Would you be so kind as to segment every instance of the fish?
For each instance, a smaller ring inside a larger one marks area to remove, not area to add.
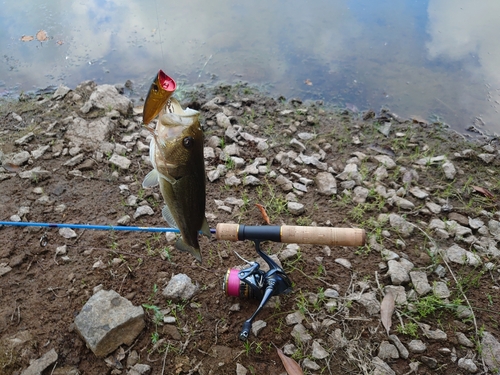
[[[153,81],[148,92],[143,109],[143,123],[148,124],[159,114],[175,91],[177,86],[175,81],[160,69]]]
[[[211,234],[205,214],[206,196],[206,179],[203,150],[204,135],[199,120],[199,112],[189,108],[183,109],[175,98],[169,97],[170,103],[159,110],[159,119],[155,129],[145,126],[153,135],[150,145],[150,158],[154,169],[146,175],[142,185],[145,189],[159,185],[165,204],[162,210],[162,216],[170,226],[179,229],[181,236],[174,245],[178,250],[191,253],[200,264],[202,259],[198,236],[199,232],[210,238]],[[146,99],[145,109],[148,103]]]

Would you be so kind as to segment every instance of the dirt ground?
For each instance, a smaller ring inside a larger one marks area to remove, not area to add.
[[[66,374],[75,368],[82,374],[126,373],[126,359],[134,349],[140,356],[139,362],[152,365],[152,374],[236,374],[236,363],[241,363],[252,374],[281,374],[285,372],[275,348],[294,342],[300,352],[293,356],[300,362],[310,355],[310,343],[296,344],[285,321],[287,315],[302,308],[306,314],[305,325],[315,339],[321,339],[332,355],[319,363],[321,371],[305,370],[310,374],[371,373],[370,362],[386,335],[377,316],[367,316],[364,306],[341,299],[336,310],[330,314],[312,298],[333,285],[342,297],[360,290],[363,283],[377,291],[377,283],[390,285],[390,279],[380,267],[381,254],[368,248],[331,247],[331,254],[322,246],[300,245],[301,257],[285,261],[283,265],[294,283],[293,293],[279,297],[257,317],[267,322],[267,327],[245,344],[237,339],[241,326],[257,306],[256,301],[226,297],[222,289],[222,282],[227,270],[242,263],[231,251],[235,250],[246,259],[253,260],[257,256],[251,242],[237,243],[201,239],[203,263],[198,265],[189,254],[180,253],[167,243],[164,234],[131,232],[76,230],[77,238],[63,239],[56,229],[4,227],[0,228],[0,263],[8,264],[13,270],[0,277],[0,336],[3,340],[0,364],[0,374],[19,374],[34,359],[54,348],[59,355],[56,366],[47,368],[43,374]],[[62,165],[73,156],[54,156],[57,147],[67,147],[65,118],[80,111],[81,102],[47,100],[40,104],[42,97],[0,104],[0,142],[2,153],[33,151],[43,144],[51,147],[43,156],[20,170],[39,166],[51,173],[47,178],[21,179],[17,174],[0,182],[0,220],[7,220],[24,206],[30,208],[23,221],[113,225],[124,215],[133,215],[137,207],[126,206],[126,197],[132,194],[148,202],[155,214],[131,221],[134,226],[164,227],[158,189],[143,190],[140,183],[151,168],[143,159],[149,152],[134,149],[124,155],[132,161],[129,170],[121,171],[104,160],[96,162],[93,151],[85,151],[85,159],[94,160],[78,177],[68,173],[72,168]],[[412,134],[406,141],[380,134],[375,126],[386,113],[367,116],[314,103],[307,104],[265,97],[246,86],[221,86],[214,89],[202,88],[184,97],[184,103],[201,111],[207,138],[214,135],[224,138],[224,130],[217,125],[214,111],[199,108],[215,95],[223,95],[228,103],[243,103],[242,107],[232,106],[232,122],[247,127],[250,134],[268,139],[269,149],[260,152],[253,143],[243,148],[240,157],[248,161],[265,156],[271,170],[279,171],[280,166],[273,158],[278,152],[290,150],[291,127],[296,126],[319,135],[306,146],[313,151],[330,142],[325,159],[338,173],[355,150],[370,154],[369,145],[394,151],[397,163],[408,163],[416,151],[409,144],[418,144],[424,154],[423,144],[428,145],[433,155],[450,154],[468,148],[478,150],[480,145],[444,129],[442,125],[416,121],[393,121],[393,134],[399,131]],[[222,222],[236,222],[252,225],[264,224],[256,203],[265,205],[273,224],[311,225],[365,228],[370,235],[376,230],[370,223],[381,213],[398,212],[398,208],[385,204],[368,206],[360,212],[356,204],[343,200],[341,194],[334,198],[319,194],[313,186],[298,200],[305,205],[305,214],[294,216],[286,211],[285,195],[270,177],[259,176],[263,185],[228,187],[222,179],[207,183],[207,211],[211,228]],[[75,331],[74,320],[97,286],[102,284],[105,290],[113,289],[136,305],[148,305],[170,310],[177,320],[175,325],[155,324],[153,311],[146,309],[146,327],[131,347],[124,346],[125,358],[111,366],[105,360],[95,357]],[[471,185],[485,185],[496,197],[499,193],[498,160],[484,168],[476,159],[462,163],[463,173],[451,182],[433,170],[421,171],[418,185],[443,198],[465,215],[475,215],[483,210],[493,213],[500,210],[495,202],[472,190]],[[456,275],[474,285],[465,292],[476,314],[477,326],[500,337],[498,322],[498,272],[456,266]],[[455,345],[463,357],[468,349],[456,345],[454,333],[457,329],[475,335],[473,322],[460,320],[448,309],[442,308],[420,320],[446,331],[449,342],[430,342],[427,355],[435,357],[440,364],[435,370],[420,365],[419,374],[463,372],[438,349]],[[167,301],[161,293],[172,274],[186,273],[201,288],[191,301],[177,302]],[[417,267],[426,268],[436,264],[426,250],[431,245],[422,233],[405,239],[406,252]],[[223,200],[229,197],[242,198],[247,203],[240,209],[229,213],[219,209],[214,200]],[[409,361],[420,361],[420,356],[413,353],[409,360],[397,359],[389,364],[399,375],[410,371]],[[29,333],[29,339],[17,349],[8,349],[5,339],[25,331]],[[111,138],[118,143],[124,135],[140,130],[139,121],[135,129],[118,126]],[[349,344],[337,349],[331,339],[332,332],[339,328]],[[416,209],[406,213],[413,223],[427,222],[431,219]],[[35,133],[35,138],[24,146],[15,146],[14,141],[30,131]],[[315,322],[329,315],[335,322],[327,329],[315,329]],[[306,178],[313,179],[317,171],[308,165],[297,170]],[[278,253],[286,244],[266,243],[263,248],[270,253]],[[56,247],[67,245],[67,261],[56,255]],[[400,253],[394,236],[384,247]],[[343,257],[353,264],[350,270],[334,261]],[[218,159],[207,160],[207,171],[221,163]],[[455,282],[449,279],[454,298],[460,297]],[[25,120],[22,124],[9,115],[14,111]],[[361,145],[351,142],[354,136],[361,137]],[[232,312],[231,306],[238,302],[241,310]],[[286,108],[292,111],[287,117],[279,114]],[[413,336],[398,334],[407,343]],[[38,201],[42,194],[48,195],[48,201]],[[120,192],[121,184],[128,185],[128,191]],[[90,113],[87,117],[98,117],[103,113]],[[63,204],[67,207],[62,213],[57,207]],[[103,267],[92,267],[100,259]],[[39,241],[46,236],[46,247]],[[55,122],[48,135],[46,128]],[[399,323],[395,317],[393,332]],[[135,120],[131,113],[125,120]]]

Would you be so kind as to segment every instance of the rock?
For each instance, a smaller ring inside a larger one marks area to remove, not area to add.
[[[482,154],[478,154],[477,156],[487,164],[489,164],[494,160],[495,156],[494,154],[488,154],[484,153]]]
[[[413,340],[408,344],[408,348],[410,352],[415,353],[423,353],[427,348],[426,344],[423,341],[419,340]]]
[[[407,303],[407,299],[405,290],[404,286],[403,286],[388,285],[384,287],[384,292],[387,293],[391,293],[394,297],[395,303],[398,305],[403,305]]]
[[[425,324],[422,323],[420,326],[422,329],[426,337],[432,340],[442,341],[446,341],[447,339],[447,334],[443,331],[439,329],[433,330],[431,330],[429,325]]]
[[[58,232],[59,232],[59,236],[60,235],[64,238],[69,239],[77,237],[77,235],[75,231],[70,228],[60,228]]]
[[[136,219],[140,217],[146,215],[150,215],[148,216],[154,215],[154,211],[153,210],[150,206],[146,205],[142,206],[139,206],[136,210],[133,216],[134,219]]]
[[[312,344],[312,352],[311,354],[314,359],[323,359],[328,357],[330,355],[329,354],[321,345],[318,341],[314,340]]]
[[[500,360],[500,344],[498,340],[489,332],[485,331],[481,340],[481,347],[482,349],[481,354],[484,361],[492,373],[496,374],[500,374],[499,366]]]
[[[10,156],[11,157],[7,158],[7,162],[13,164],[17,166],[21,166],[23,165],[30,159],[31,155],[28,151],[22,151],[20,152]]]
[[[82,113],[88,113],[93,108],[103,109],[108,112],[116,109],[121,114],[125,116],[132,109],[132,104],[130,99],[120,94],[119,93],[115,86],[107,84],[97,86],[90,96],[88,101],[80,109]]]
[[[0,277],[1,277],[8,273],[12,270],[12,267],[9,266],[5,263],[0,263]]]
[[[377,356],[372,359],[372,364],[374,367],[373,375],[396,375],[396,373],[392,370],[388,364],[378,357]]]
[[[338,258],[334,260],[335,262],[335,263],[339,264],[344,267],[348,269],[351,269],[352,267],[352,265],[350,261],[344,258]]]
[[[376,297],[376,293],[372,291],[373,292],[363,293],[359,298],[357,302],[358,302],[363,305],[366,309],[368,314],[370,315],[374,315],[379,313],[380,311],[380,303]]]
[[[427,201],[425,205],[429,210],[430,211],[435,214],[439,214],[441,212],[442,208],[441,206],[433,202],[429,201],[428,203]]]
[[[321,367],[316,363],[308,358],[305,358],[302,363],[302,366],[303,364],[304,368],[309,369],[314,371],[315,370],[319,370]]]
[[[181,300],[187,300],[191,299],[198,289],[197,285],[193,284],[190,277],[184,274],[177,274],[171,278],[164,290],[162,294],[168,299]]]
[[[402,343],[398,337],[399,336],[394,335],[390,335],[389,338],[389,339],[396,347],[398,351],[401,358],[406,359],[409,357],[409,353],[405,346]]]
[[[131,367],[129,371],[128,370],[127,375],[145,375],[149,374],[151,370],[151,366],[150,366],[146,364],[135,364],[135,365]]]
[[[394,160],[390,157],[386,155],[377,155],[373,157],[373,158],[383,165],[389,170],[396,168],[396,164]]]
[[[121,296],[113,290],[106,291],[102,290],[95,294],[89,299],[75,319],[75,326],[77,331],[82,337],[89,347],[97,357],[104,357],[112,352],[122,344],[131,345],[136,338],[145,326],[144,317],[144,312],[142,306],[133,306],[131,302]]]
[[[446,250],[446,255],[449,261],[459,264],[467,264],[473,266],[479,266],[482,262],[479,256],[462,248],[456,244],[454,244]]]
[[[391,260],[388,263],[388,270],[387,275],[391,277],[391,281],[393,285],[399,285],[408,283],[410,281],[409,272],[399,261]]]
[[[304,314],[302,312],[298,311],[295,312],[287,315],[285,319],[287,325],[293,325],[301,323],[305,318]]]
[[[125,170],[129,169],[131,162],[128,158],[121,156],[117,154],[113,154],[109,160],[110,163],[120,168],[121,169]]]
[[[67,133],[64,135],[78,146],[83,145],[88,145],[94,149],[97,149],[101,143],[109,139],[110,134],[115,128],[115,124],[107,117],[102,117],[90,122],[78,117],[69,123]]]
[[[359,203],[357,204],[365,203],[366,201],[366,199],[369,193],[369,191],[367,188],[360,186],[356,186],[354,189],[352,199],[354,203]]]
[[[351,163],[346,165],[343,172],[336,176],[343,181],[350,180],[354,180],[355,182],[359,184],[360,183],[362,179],[360,174],[358,171],[358,166],[355,164]]]
[[[425,356],[421,356],[420,358],[421,362],[431,369],[433,369],[437,368],[438,364],[437,360],[434,358]]]
[[[414,227],[414,226],[407,221],[401,216],[393,213],[392,212],[389,216],[389,222],[392,228],[393,228],[399,233],[400,233],[402,237],[408,237],[413,233]]]
[[[447,179],[452,180],[454,179],[457,172],[455,166],[449,161],[448,161],[442,164],[443,171]]]
[[[335,177],[331,173],[327,172],[318,172],[315,178],[315,183],[319,194],[323,195],[330,196],[337,194],[337,185]]]
[[[288,211],[292,214],[297,216],[303,214],[305,211],[304,205],[300,203],[294,202],[288,202],[287,205]]]
[[[383,360],[388,359],[395,359],[399,358],[399,354],[397,349],[396,346],[395,346],[391,344],[387,341],[382,341],[379,347],[378,356],[380,358]]]
[[[455,334],[457,338],[459,344],[464,346],[467,347],[472,348],[474,347],[474,343],[468,338],[467,337],[464,333],[460,332],[456,332]]]
[[[294,337],[296,341],[300,343],[304,343],[310,341],[312,337],[307,331],[305,327],[300,323],[295,325],[291,333],[292,336]]]
[[[469,226],[473,229],[478,229],[484,226],[484,222],[480,219],[477,218],[473,219],[469,217],[468,220]]]
[[[84,157],[84,155],[83,153],[75,156],[69,160],[62,165],[71,167],[75,166],[83,161]]]
[[[285,249],[279,255],[279,259],[282,261],[293,258],[297,255],[298,251],[301,248],[296,244],[288,244]]]
[[[460,358],[457,363],[458,367],[466,370],[467,371],[471,373],[473,373],[477,372],[478,368],[477,366],[472,359],[468,358]]]
[[[237,363],[236,366],[236,375],[247,375],[248,371],[244,366],[239,363]]]
[[[421,296],[426,294],[430,292],[432,289],[428,281],[426,273],[421,271],[412,271],[411,273],[410,271],[410,276],[411,280],[416,292]]]
[[[22,372],[21,375],[41,375],[44,370],[58,359],[58,355],[53,348],[50,351],[46,353],[40,358],[32,362],[29,367]]]
[[[409,191],[412,195],[419,199],[424,199],[428,197],[429,195],[426,191],[416,186],[414,186],[410,188]]]
[[[217,125],[225,129],[232,125],[229,119],[224,113],[220,112],[216,114],[216,121]]]
[[[387,178],[388,177],[388,173],[386,168],[384,166],[380,166],[374,171],[373,176],[375,181],[381,181]]]
[[[414,210],[415,206],[412,202],[408,200],[395,195],[388,199],[388,203],[389,203],[398,207],[402,209],[410,210]]]
[[[14,144],[18,146],[27,144],[28,143],[34,138],[34,133],[32,132],[30,132],[28,133],[22,137],[14,141]]]
[[[446,284],[446,283],[440,281],[438,282],[434,282],[433,285],[433,291],[434,295],[440,298],[444,299],[450,297],[451,293],[448,288]]]
[[[62,84],[60,84],[54,93],[52,97],[52,100],[60,100],[64,98],[71,90],[69,87],[65,86]]]
[[[260,332],[267,326],[267,324],[266,322],[262,320],[258,320],[258,321],[253,322],[252,327],[252,333],[257,337]]]

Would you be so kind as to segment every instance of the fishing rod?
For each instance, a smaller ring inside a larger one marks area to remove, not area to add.
[[[351,228],[318,227],[306,226],[295,226],[291,225],[275,226],[271,225],[259,226],[250,226],[241,224],[219,223],[215,229],[210,229],[211,233],[216,235],[217,240],[242,241],[246,240],[257,241],[269,241],[287,243],[295,243],[340,246],[361,246],[365,244],[366,238],[366,234],[363,229]],[[0,221],[0,226],[35,227],[80,229],[152,232],[167,232],[180,233],[179,229],[175,228],[157,227],[144,227],[124,226],[56,223]]]
[[[363,246],[366,241],[366,234],[363,229],[281,225],[250,226],[242,224],[218,223],[215,229],[210,229],[210,233],[215,233],[217,240],[240,241],[249,240],[254,242],[256,253],[269,265],[269,271],[265,272],[260,269],[259,262],[249,262],[236,253],[239,258],[246,262],[249,266],[245,269],[233,268],[228,269],[223,281],[223,289],[228,297],[254,298],[261,302],[251,317],[244,322],[238,338],[243,341],[248,340],[254,319],[273,296],[290,293],[292,289],[292,282],[283,269],[269,256],[260,247],[260,242],[265,241],[325,245],[350,246]],[[137,227],[104,225],[23,222],[0,221],[0,226],[36,227],[131,231],[156,232],[169,232],[180,233],[178,228]],[[44,234],[40,241],[41,245],[45,246],[47,242]]]

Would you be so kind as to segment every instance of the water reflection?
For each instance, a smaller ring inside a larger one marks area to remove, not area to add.
[[[144,93],[153,74],[160,68],[187,84],[210,81],[248,81],[266,88],[273,94],[354,104],[361,109],[387,106],[402,116],[417,115],[424,117],[437,116],[458,129],[465,129],[479,115],[490,129],[499,131],[498,110],[500,72],[495,68],[500,61],[500,47],[495,39],[500,27],[494,18],[500,9],[497,0],[484,0],[479,4],[467,0],[391,1],[318,0],[314,2],[297,1],[245,2],[187,0],[182,2],[155,0],[96,0],[83,2],[48,0],[41,4],[19,0],[4,2],[0,20],[0,47],[3,57],[0,66],[0,95],[7,90],[26,90],[62,83],[73,87],[83,80],[93,79],[100,83],[121,83],[132,78],[139,93]],[[34,35],[40,29],[46,30],[51,38],[47,43],[19,41],[22,34]]]

